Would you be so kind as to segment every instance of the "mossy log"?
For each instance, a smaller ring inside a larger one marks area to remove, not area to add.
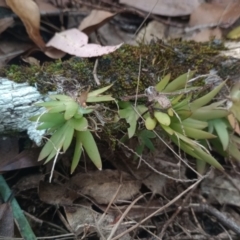
[[[219,51],[223,49],[223,45],[218,42],[201,43],[189,42],[183,42],[176,40],[166,44],[160,41],[149,45],[133,46],[125,45],[112,54],[104,56],[98,59],[98,64],[96,68],[96,75],[101,83],[100,87],[94,82],[93,71],[96,59],[82,59],[74,57],[65,61],[57,60],[59,61],[45,63],[41,66],[11,65],[0,70],[0,77],[2,77],[0,87],[0,101],[1,125],[0,130],[2,134],[6,134],[10,132],[18,132],[27,131],[29,137],[39,145],[43,131],[35,131],[36,123],[28,122],[28,118],[43,111],[33,105],[35,103],[44,100],[49,92],[62,92],[68,94],[76,93],[84,87],[91,85],[91,89],[102,87],[113,83],[111,90],[113,97],[118,98],[122,96],[135,95],[137,84],[141,93],[146,88],[157,83],[166,74],[171,73],[172,79],[190,70],[196,70],[197,74],[207,74],[212,69],[216,70],[218,75],[223,78],[240,75],[239,60],[231,61],[231,64],[224,64],[230,57],[218,56]]]

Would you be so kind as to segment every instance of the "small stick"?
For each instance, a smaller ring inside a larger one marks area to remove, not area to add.
[[[92,71],[94,79],[97,85],[100,85],[100,82],[97,76],[97,71],[98,61],[98,57],[95,62],[93,72]]]

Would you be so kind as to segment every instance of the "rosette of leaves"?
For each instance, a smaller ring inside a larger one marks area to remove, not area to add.
[[[148,130],[152,130],[160,126],[161,128],[174,143],[186,153],[197,159],[197,169],[201,172],[207,163],[221,170],[224,169],[215,158],[211,154],[208,148],[210,144],[219,152],[225,156],[229,154],[235,158],[239,159],[240,154],[236,142],[240,145],[240,139],[235,136],[231,136],[232,127],[227,120],[231,110],[225,106],[226,99],[219,101],[213,100],[226,82],[223,82],[210,92],[198,96],[193,91],[198,89],[187,85],[188,80],[193,76],[194,72],[190,72],[182,75],[170,82],[170,74],[165,77],[154,87],[160,95],[165,95],[171,103],[169,107],[165,109],[161,106],[157,100],[152,103],[153,112],[150,114],[146,105],[139,105],[135,108],[128,102],[121,103],[120,117],[125,119],[129,124],[128,133],[129,139],[133,136],[136,130],[137,120],[142,116],[145,120],[145,125]],[[239,112],[235,109],[239,103],[240,97],[237,101],[232,99],[232,103],[231,111],[235,113],[237,120]]]
[[[87,118],[85,116],[93,112],[94,108],[90,106],[84,107],[80,106],[74,99],[68,96],[67,95],[56,95],[50,95],[49,97],[51,101],[35,104],[38,106],[44,107],[46,110],[43,114],[32,117],[30,120],[39,122],[41,124],[36,128],[39,130],[45,129],[51,136],[41,150],[38,160],[46,159],[45,164],[61,152],[66,152],[75,137],[75,148],[71,168],[71,173],[74,171],[79,162],[83,149],[85,150],[89,157],[98,169],[102,168],[101,158],[96,143],[90,130]],[[86,103],[102,102],[115,100],[109,95],[100,95],[111,87],[111,85],[91,92],[87,93]]]

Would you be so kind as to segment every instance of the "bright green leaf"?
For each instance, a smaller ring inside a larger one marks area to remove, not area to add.
[[[65,111],[66,107],[63,103],[62,105],[56,106],[57,107],[48,108],[48,112],[51,113],[59,113]]]
[[[185,88],[187,81],[190,80],[195,73],[195,71],[191,71],[189,72],[188,72],[178,77],[168,84],[164,90],[162,91],[165,92],[173,92],[177,90],[179,90]]]
[[[74,128],[72,127],[68,124],[68,126],[65,130],[63,134],[64,136],[63,148],[63,152],[66,152],[70,145],[72,141],[74,132]]]
[[[228,132],[226,123],[222,120],[224,119],[215,119],[211,120],[211,122],[213,125],[218,135],[220,141],[221,141],[223,148],[224,151],[226,151],[229,143],[229,134]]]
[[[155,87],[155,89],[159,92],[161,92],[166,86],[168,84],[171,77],[171,74],[170,73],[165,76],[164,77],[164,78],[160,80],[160,81]]]
[[[67,121],[68,120],[73,117],[76,113],[78,109],[79,105],[75,102],[70,102],[66,104],[66,109],[64,115],[64,117]]]
[[[227,110],[223,109],[211,109],[207,107],[202,107],[196,110],[195,110],[191,116],[191,118],[196,119],[202,121],[207,121],[213,119],[221,118],[225,117],[229,114]]]
[[[59,113],[52,113],[46,112],[46,113],[34,116],[29,119],[31,121],[48,122],[56,123],[60,123],[65,121],[63,114]]]
[[[88,93],[88,98],[91,97],[97,96],[106,91],[112,87],[112,83],[111,85],[104,87],[100,89],[95,90]],[[88,103],[88,100],[87,101]]]
[[[78,131],[86,131],[88,127],[88,122],[86,118],[85,117],[81,117],[83,118],[77,119],[73,118],[68,121],[68,124]]]
[[[54,127],[55,128],[60,128],[64,123],[65,122],[61,123],[49,122],[45,122],[43,123],[39,126],[36,128],[39,130],[49,129]]]
[[[184,126],[179,123],[175,123],[171,124],[171,126],[174,130],[183,134],[183,129],[187,137],[189,137],[197,140],[202,139],[207,139],[216,138],[216,136],[208,132],[200,130],[195,128],[189,127]]]
[[[94,139],[90,131],[84,131],[80,132],[75,133],[81,142],[85,150],[89,157],[98,169],[100,170],[102,169],[102,165],[101,158],[99,153],[98,148]]]
[[[78,138],[80,137],[76,137],[76,142],[75,147],[74,154],[71,166],[71,175],[74,172],[80,160],[80,159],[82,152],[82,144],[80,139]]]
[[[203,129],[208,127],[208,122],[204,121],[201,121],[196,119],[190,118],[186,118],[188,119],[184,119],[182,122],[183,126],[190,127],[198,129]]]
[[[139,113],[139,114],[135,111],[133,107],[131,106],[124,109],[119,110],[119,114],[121,118],[125,118],[127,122],[131,126],[128,129],[128,135],[130,139],[135,133],[136,129],[137,121],[139,117],[139,115],[140,113],[140,115],[146,111],[148,109],[145,106],[141,105],[140,104],[137,108],[137,109]]]
[[[226,83],[226,81],[225,81],[220,84],[210,92],[203,96],[190,103],[190,107],[193,111],[194,110],[206,105],[207,104],[218,94],[221,89]]]
[[[155,111],[154,114],[154,116],[160,124],[162,124],[166,126],[169,126],[171,122],[171,120],[168,114],[161,112]]]
[[[59,141],[60,143],[63,138],[63,134],[65,130],[66,126],[66,124],[65,124],[54,133],[44,146],[41,151],[39,156],[38,161],[39,161],[45,158],[51,153],[53,148],[57,148],[58,145],[59,147]]]

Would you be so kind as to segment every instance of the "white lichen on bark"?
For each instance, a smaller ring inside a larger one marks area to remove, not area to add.
[[[12,81],[5,78],[0,78],[0,131],[3,135],[9,132],[21,132],[26,131],[30,139],[34,141],[38,145],[40,145],[43,135],[45,131],[40,131],[36,130],[37,124],[38,123],[29,121],[29,118],[35,115],[43,113],[43,108],[41,108],[34,106],[35,103],[43,101],[46,97],[39,92],[36,87],[31,86],[27,83],[16,83]]]

